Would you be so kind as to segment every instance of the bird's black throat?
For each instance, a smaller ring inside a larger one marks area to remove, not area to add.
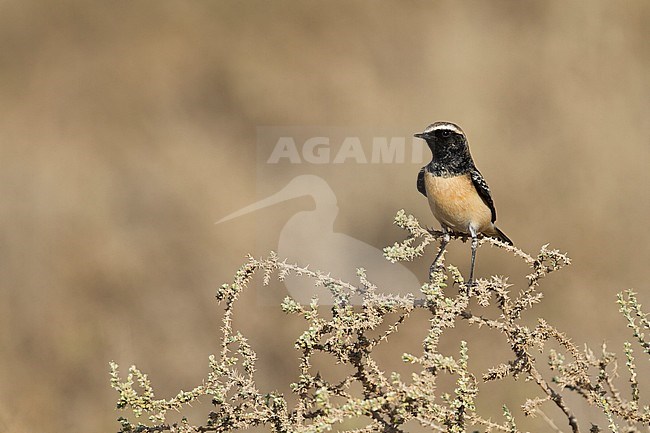
[[[466,145],[457,147],[455,146],[438,146],[433,143],[428,143],[432,153],[432,160],[427,166],[427,171],[436,176],[444,176],[444,177],[460,175],[470,172],[474,166],[472,158]]]

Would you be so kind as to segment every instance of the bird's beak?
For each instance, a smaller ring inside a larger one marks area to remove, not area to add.
[[[414,138],[415,137],[423,139],[426,139],[426,134],[424,133],[418,133],[414,134]]]

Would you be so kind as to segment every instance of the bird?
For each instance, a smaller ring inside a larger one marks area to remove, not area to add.
[[[473,284],[474,270],[479,234],[495,238],[509,245],[514,243],[495,225],[496,217],[496,210],[487,182],[476,167],[470,152],[467,137],[459,126],[451,122],[439,121],[428,126],[423,132],[414,134],[414,136],[425,140],[432,153],[432,160],[419,171],[417,178],[417,190],[426,197],[434,217],[441,224],[443,235],[439,250],[430,268],[430,276],[434,272],[437,263],[450,240],[450,231],[472,235],[469,285]]]

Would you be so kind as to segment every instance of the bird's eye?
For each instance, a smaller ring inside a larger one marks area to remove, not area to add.
[[[447,138],[451,136],[451,132],[446,130],[442,130],[444,131],[441,131],[441,136],[445,138]]]

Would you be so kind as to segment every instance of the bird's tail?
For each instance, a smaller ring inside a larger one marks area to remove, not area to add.
[[[495,234],[491,235],[499,240],[506,243],[510,245],[513,245],[513,243],[500,229],[495,226],[494,225]]]

